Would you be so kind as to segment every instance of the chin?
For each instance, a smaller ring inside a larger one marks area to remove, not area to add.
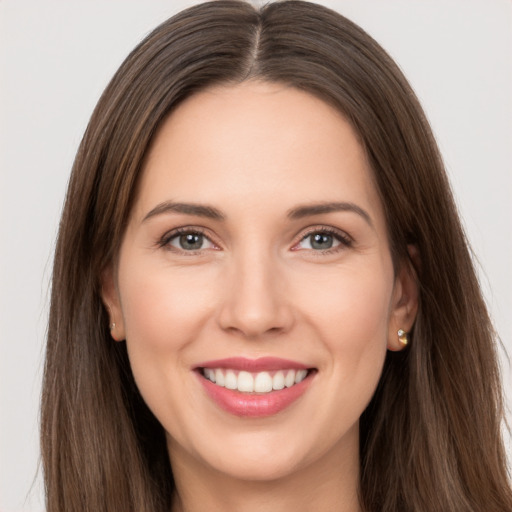
[[[215,467],[216,470],[231,478],[243,481],[252,482],[269,482],[282,480],[298,471],[302,468],[302,464],[294,457],[287,457],[282,454],[276,459],[275,454],[263,459],[261,456],[252,458],[250,457],[240,457],[229,460],[224,456],[219,465]]]
[[[221,441],[219,437],[208,439],[206,435],[198,442],[188,443],[184,439],[179,443],[168,435],[168,443],[169,453],[181,458],[185,456],[196,471],[209,473],[213,471],[222,477],[249,482],[268,482],[281,480],[308,466],[317,457],[306,450],[304,440],[296,439],[278,432],[266,431],[262,429],[238,435],[232,431],[224,436],[227,441]],[[313,452],[318,451],[313,448]]]

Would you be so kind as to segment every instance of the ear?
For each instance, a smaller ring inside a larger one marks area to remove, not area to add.
[[[418,309],[418,305],[419,287],[416,273],[410,260],[415,262],[416,268],[419,268],[419,253],[416,246],[408,245],[408,251],[411,259],[403,261],[395,279],[388,331],[388,340],[387,349],[393,351],[399,351],[406,347],[403,336],[399,336],[399,329],[409,334],[414,324]]]
[[[109,325],[112,338],[117,341],[121,341],[125,339],[125,330],[119,293],[116,282],[115,276],[115,272],[112,266],[108,266],[101,274],[101,296],[103,303],[107,310],[109,317]]]

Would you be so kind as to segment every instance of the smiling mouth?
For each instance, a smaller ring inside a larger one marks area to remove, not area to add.
[[[248,371],[225,368],[199,368],[198,370],[203,377],[216,385],[216,386],[243,393],[251,393],[264,394],[282,390],[286,388],[292,388],[306,379],[315,369],[286,369],[271,371],[250,372]]]
[[[263,418],[275,415],[287,409],[294,403],[299,401],[313,385],[314,377],[318,370],[296,361],[273,357],[263,357],[256,359],[240,357],[234,357],[199,363],[195,368],[195,372],[207,395],[217,406],[235,416],[246,418]]]

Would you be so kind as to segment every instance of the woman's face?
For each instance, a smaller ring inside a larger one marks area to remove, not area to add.
[[[114,338],[126,340],[132,370],[142,396],[167,433],[169,453],[174,467],[194,466],[201,471],[215,471],[235,478],[263,480],[273,479],[313,468],[346,465],[357,471],[358,422],[378,383],[387,348],[398,349],[397,329],[410,329],[415,313],[415,286],[409,272],[394,273],[383,211],[364,152],[349,124],[337,111],[315,97],[283,85],[249,82],[240,85],[218,87],[196,94],[180,105],[161,127],[150,150],[115,272],[105,278],[105,297],[115,323]]]

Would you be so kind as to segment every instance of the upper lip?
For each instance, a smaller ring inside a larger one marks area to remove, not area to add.
[[[242,357],[231,357],[222,359],[207,361],[197,364],[195,368],[220,368],[229,369],[252,372],[270,371],[274,371],[286,369],[309,369],[313,367],[295,361],[281,358],[271,357],[263,357],[255,359],[251,359]]]

